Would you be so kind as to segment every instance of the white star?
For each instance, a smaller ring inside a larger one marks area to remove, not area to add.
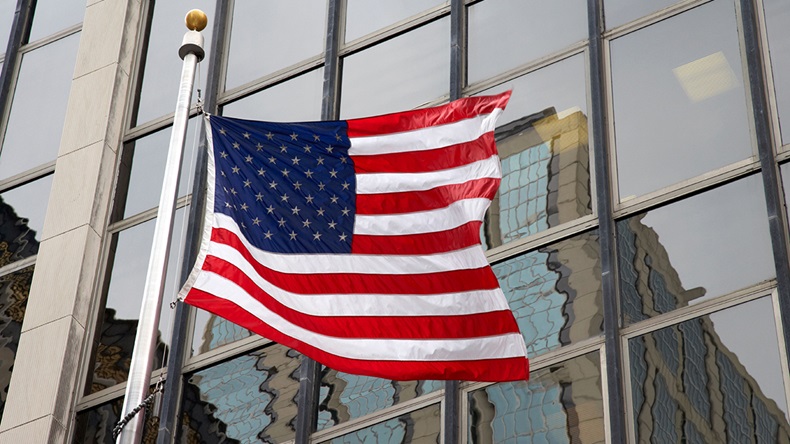
[[[240,146],[238,142],[233,142],[233,144],[232,145],[234,149],[239,149]]]
[[[250,133],[249,133],[245,131],[243,134],[243,137],[247,139],[251,138],[250,137]]]
[[[262,168],[261,167],[258,171],[258,175],[260,176],[264,176],[265,174],[265,170]]]
[[[342,137],[338,134],[336,134],[335,137],[337,141],[342,141]]]
[[[284,168],[282,171],[282,173],[284,177],[288,177],[288,176],[290,172],[287,168]]]
[[[294,215],[298,215],[301,210],[300,210],[298,206],[297,206],[292,209],[292,214]]]
[[[313,239],[316,240],[320,240],[321,234],[320,232],[316,232],[313,236]]]
[[[344,156],[340,156],[340,158],[341,162],[345,164],[347,162],[347,158]]]
[[[331,202],[332,203],[337,203],[339,199],[336,195],[334,195],[330,198]]]
[[[273,181],[269,183],[270,188],[274,189],[275,187],[276,189],[277,184],[274,180]]]
[[[294,132],[290,136],[292,141],[293,140],[297,140],[298,136],[298,134]]]
[[[308,169],[305,173],[306,177],[308,178],[312,178],[312,176],[314,173],[310,170]]]
[[[314,197],[312,195],[308,194],[305,199],[308,204],[311,204],[314,199]]]
[[[319,182],[318,186],[320,191],[323,191],[325,189],[325,185],[321,182]]]
[[[220,131],[220,134],[224,135],[226,134],[226,130],[224,128],[220,128],[219,133]]]
[[[319,140],[320,142],[320,137],[317,135],[312,136],[314,137],[314,141],[318,142]]]
[[[271,162],[273,165],[276,161],[276,158],[272,156],[268,159],[270,164]]]
[[[245,211],[248,211],[246,210],[250,207],[245,203],[244,202],[241,206],[241,209]]]
[[[232,169],[232,171],[234,174],[238,174],[240,170],[240,168],[236,166],[235,165]]]
[[[267,239],[267,240],[271,238],[273,234],[269,231],[271,230],[266,230],[268,231],[264,233],[265,239]]]
[[[269,131],[266,135],[266,136],[268,140],[272,140],[274,136],[274,134],[273,134]]]
[[[324,158],[319,156],[317,159],[317,164],[319,165],[323,165],[324,161]]]
[[[327,225],[332,229],[335,229],[335,227],[337,224],[336,222],[332,221]]]
[[[343,216],[348,216],[348,215],[350,211],[347,207],[343,207],[345,208],[341,211]]]
[[[251,163],[253,159],[252,156],[249,155],[245,157],[245,161],[248,163]]]
[[[292,230],[292,232],[288,235],[290,236],[290,240],[295,240],[297,236],[297,233]]]
[[[278,225],[281,227],[283,227],[286,223],[285,219],[283,218],[282,218],[278,221]]]
[[[245,224],[242,222],[241,224],[242,228],[246,229],[247,228]]]
[[[226,208],[230,208],[232,207],[230,203],[228,202],[226,202],[225,205]]]
[[[261,151],[263,150],[263,146],[260,142],[256,144],[257,151]]]
[[[327,145],[327,149],[326,147],[328,153],[333,153],[333,148],[334,150],[333,146],[329,145],[328,147]]]
[[[295,189],[298,190],[300,189],[302,184],[298,181],[293,184]]]
[[[242,182],[244,183],[244,187],[249,187],[251,186],[251,182],[249,179]]]
[[[256,196],[256,201],[262,201],[263,199],[263,194],[259,192]]]
[[[317,215],[322,216],[324,215],[325,211],[323,208],[319,208],[317,211]]]
[[[267,214],[273,214],[273,213],[275,209],[270,203],[270,206],[266,208],[267,212]]]
[[[292,160],[292,164],[294,165],[298,165],[301,159],[295,156]]]
[[[344,182],[342,185],[342,186],[344,190],[348,190],[350,185],[348,182]]]
[[[311,151],[311,146],[309,145],[305,145],[304,150],[305,153],[310,153]]]
[[[304,220],[306,221],[303,221],[303,227],[308,228],[311,224],[312,223],[308,220]]]
[[[329,173],[331,177],[336,178],[337,176],[337,171],[333,169],[329,171]]]
[[[223,159],[228,157],[228,154],[224,151],[223,150],[220,154],[220,155]]]
[[[233,188],[230,189],[231,194],[235,195],[233,196],[237,195],[237,191]]]
[[[287,146],[283,144],[280,147],[280,151],[281,153],[285,153],[287,150]]]
[[[286,202],[288,201],[289,197],[287,194],[283,194],[281,197],[281,201]]]
[[[347,236],[345,233],[342,233],[339,237],[339,241],[344,242],[346,240]]]
[[[223,177],[227,177],[225,171],[223,170],[221,171],[220,172]]]
[[[259,221],[261,220],[257,217],[252,220],[253,224],[257,226],[258,225],[259,225],[261,221]]]

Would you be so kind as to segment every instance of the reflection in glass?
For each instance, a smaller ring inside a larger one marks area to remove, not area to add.
[[[320,120],[323,94],[323,68],[319,68],[282,83],[273,86],[266,89],[223,106],[222,114],[226,116],[244,119],[289,122],[309,121]]]
[[[226,90],[233,88],[322,53],[324,46],[327,10],[327,0],[304,0],[297,2],[262,2],[254,0],[237,0],[234,4],[233,18],[226,75]]]
[[[748,158],[753,154],[743,76],[735,11],[732,1],[723,0],[709,3],[617,39],[611,41],[611,62],[617,166],[620,201],[624,201],[683,181]]]
[[[768,38],[768,43],[774,87],[781,131],[782,144],[790,144],[790,126],[787,122],[790,117],[790,82],[790,39],[788,34],[790,27],[790,4],[782,0],[763,0],[763,4]]]
[[[450,36],[449,18],[444,18],[343,59],[341,118],[345,119],[394,112],[413,108],[449,93],[449,78]]]
[[[93,393],[127,380],[132,351],[135,338],[156,220],[154,219],[112,235],[108,265],[108,280],[105,292],[106,300],[96,335],[98,342],[95,346],[94,368],[91,383],[86,389],[88,393]],[[182,262],[181,251],[183,247],[182,235],[185,228],[184,218],[190,209],[186,207],[176,211],[165,283],[153,369],[161,368],[165,363],[163,359],[169,347],[172,310],[169,305],[179,290],[178,282],[179,276],[178,271]]]
[[[702,443],[725,442],[737,443],[752,442],[778,443],[790,441],[790,426],[787,419],[787,407],[771,298],[763,298],[748,303],[662,329],[629,341],[633,411],[636,437],[639,442],[677,442]]]
[[[689,305],[732,292],[771,278],[775,275],[768,227],[765,220],[766,211],[761,182],[758,174],[649,212],[636,215],[617,222],[617,242],[622,314],[626,323],[633,323]]]
[[[160,198],[172,127],[167,127],[152,134],[125,144],[123,150],[116,194],[115,208],[116,214],[113,219],[118,220],[158,206]],[[188,195],[192,190],[190,185],[194,174],[196,158],[196,144],[199,139],[199,131],[202,131],[202,118],[192,118],[188,122],[180,177],[178,187],[178,197]]]
[[[189,376],[183,391],[181,420],[181,442],[196,443],[225,443],[282,442],[295,438],[295,420],[297,412],[297,393],[299,385],[299,372],[300,354],[277,343],[265,348],[239,356],[229,361],[201,370]]]
[[[113,401],[93,407],[87,410],[77,413],[76,418],[74,434],[72,442],[82,444],[113,444],[116,442],[112,438],[112,430],[121,418],[121,413],[123,405],[123,397]],[[142,444],[154,444],[158,436],[159,418],[146,415],[142,436]]]
[[[38,244],[41,239],[47,205],[52,182],[52,175],[48,175],[34,181],[4,192],[0,193],[0,266],[25,258],[37,253],[38,249]]]
[[[490,207],[485,228],[485,243],[490,248],[554,227],[592,213],[590,164],[588,134],[584,58],[579,54],[481,93],[492,94],[512,89],[513,94],[505,111],[499,119],[496,134],[497,144],[502,166],[502,182],[497,196]]]
[[[629,0],[604,0],[605,23],[606,29],[611,29],[664,8],[673,4],[677,3],[682,0],[654,0],[647,2],[637,2]]]
[[[349,374],[324,367],[322,374],[318,426],[317,431],[358,418],[386,408],[444,388],[444,381],[394,381],[371,377]]]
[[[26,306],[29,294],[34,268],[31,266],[0,277],[0,395],[0,417],[2,417],[14,365],[15,357],[19,344]]]
[[[529,356],[534,356],[602,333],[602,295],[600,271],[600,251],[597,232],[590,232],[553,244],[494,265],[493,269],[526,342]]]
[[[132,119],[132,125],[141,124],[174,111],[178,94],[182,60],[176,55],[186,29],[182,26],[175,26],[184,22],[185,13],[191,8],[196,8],[205,12],[209,18],[209,24],[201,33],[205,39],[204,48],[206,52],[204,62],[197,66],[200,74],[201,65],[205,67],[211,56],[210,52],[212,36],[215,0],[190,0],[188,7],[181,2],[167,1],[150,2],[154,8],[145,54],[139,68],[142,72],[142,83],[140,87],[137,107]],[[196,75],[195,90],[199,88],[205,91],[206,74],[201,76]],[[198,95],[193,90],[193,99]]]
[[[334,444],[373,443],[398,444],[402,443],[421,444],[439,444],[441,440],[441,409],[439,403],[424,408],[404,414],[400,416],[341,436],[324,442]]]
[[[346,13],[345,41],[348,42],[417,14],[440,4],[449,4],[448,0],[402,0],[395,2],[387,0],[347,0]]]
[[[9,37],[15,13],[17,1],[15,0],[0,0],[0,55],[6,52]]]
[[[497,384],[469,393],[468,442],[475,444],[513,442],[538,443],[604,443],[604,414],[601,390],[600,360],[596,351],[531,373],[529,381]]]
[[[28,41],[32,42],[82,22],[85,12],[86,0],[36,0],[34,16]]]
[[[544,2],[516,0],[483,1],[468,8],[468,82],[474,83],[504,72],[588,38],[587,23],[587,9],[585,0],[556,0]]]
[[[207,352],[222,346],[251,336],[253,333],[246,329],[225,319],[208,312],[201,309],[193,308],[193,310],[196,314],[192,343],[192,356]]]
[[[7,178],[55,159],[58,151],[80,35],[78,33],[54,42],[23,55],[0,157],[0,179]]]

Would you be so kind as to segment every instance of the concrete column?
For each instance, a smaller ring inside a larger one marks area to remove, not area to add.
[[[0,430],[0,443],[29,442],[62,443],[70,439],[75,404],[79,398],[78,390],[86,368],[80,361],[91,341],[86,333],[91,312],[96,304],[102,242],[105,238],[117,158],[121,145],[125,112],[142,6],[141,0],[88,0],[51,193],[19,346]]]

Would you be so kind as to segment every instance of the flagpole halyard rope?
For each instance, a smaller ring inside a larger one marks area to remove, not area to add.
[[[160,374],[160,378],[155,388],[144,400],[120,420],[117,422],[112,431],[112,439],[115,440],[128,422],[144,408],[149,411],[151,406],[154,402],[156,396],[164,391],[164,376]]]

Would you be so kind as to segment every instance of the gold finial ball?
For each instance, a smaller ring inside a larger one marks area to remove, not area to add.
[[[193,9],[188,12],[186,16],[185,21],[186,25],[189,30],[198,31],[202,31],[207,25],[208,20],[206,14],[202,11],[198,9]]]

